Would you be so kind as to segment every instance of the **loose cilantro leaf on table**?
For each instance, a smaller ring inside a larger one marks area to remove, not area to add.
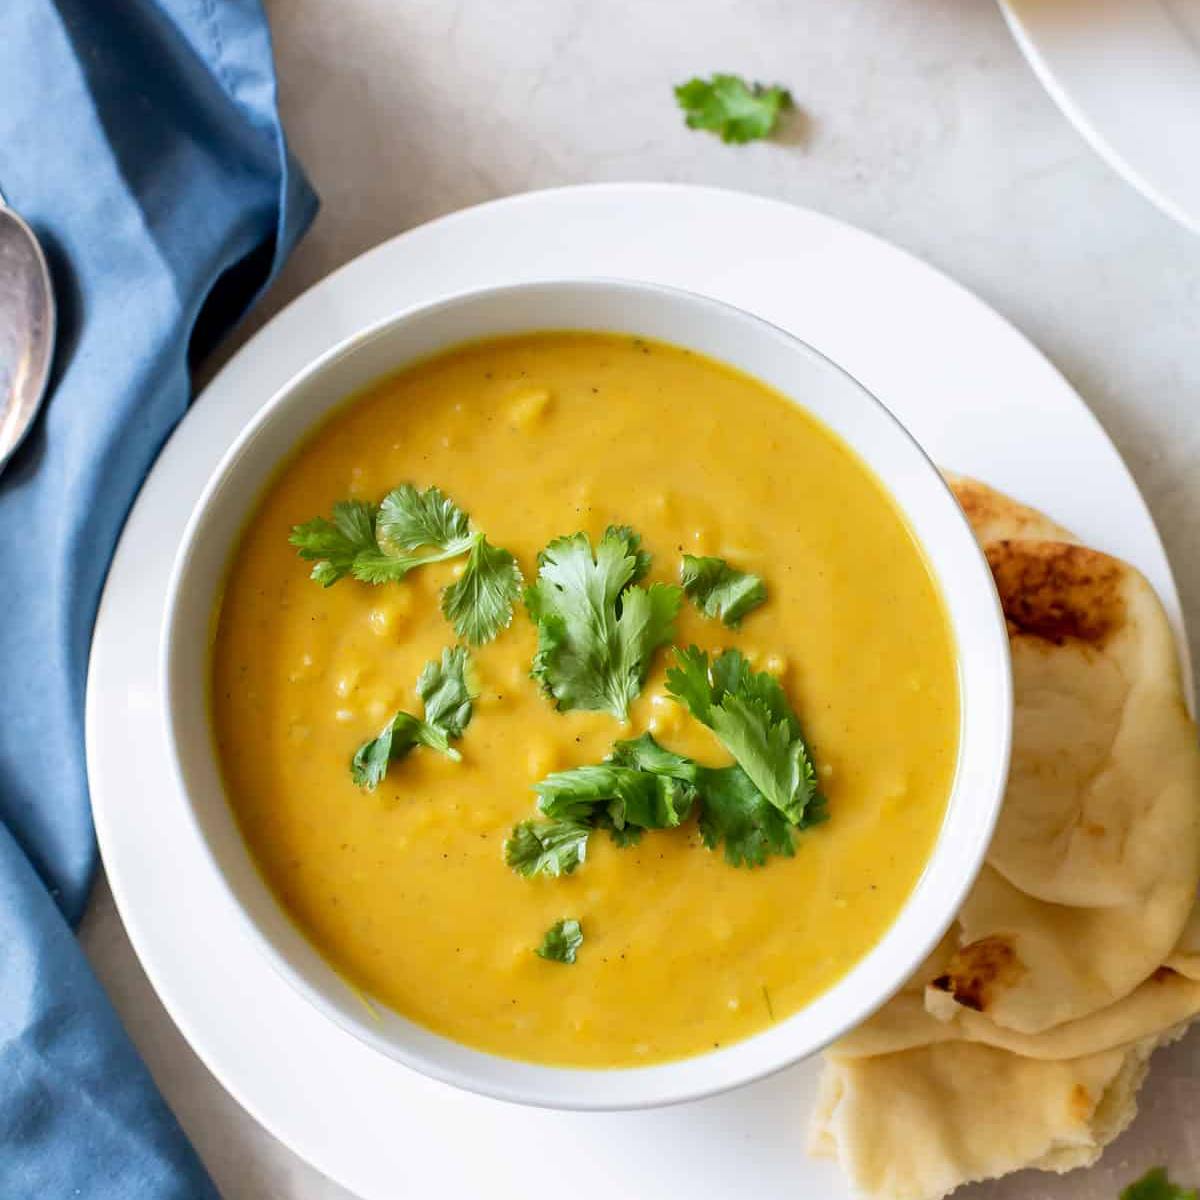
[[[359,747],[351,760],[351,775],[355,784],[369,791],[374,790],[385,776],[390,762],[400,760],[420,744],[458,761],[462,756],[450,743],[461,736],[471,719],[473,688],[469,679],[469,660],[464,647],[443,650],[441,661],[430,661],[423,669],[417,681],[417,691],[425,709],[423,719],[399,710],[379,734]]]
[[[738,628],[745,615],[766,601],[766,587],[759,576],[734,569],[720,557],[701,557],[683,555],[680,574],[684,594],[707,616],[720,619],[727,627]]]
[[[726,650],[710,664],[708,654],[695,647],[675,651],[675,665],[667,671],[667,691],[688,708],[698,720],[710,727],[759,791],[794,827],[813,820],[807,809],[818,797],[815,771],[802,736],[800,726],[779,681],[767,673],[754,672],[738,650]]]
[[[541,821],[523,821],[516,826],[504,845],[505,863],[526,878],[538,875],[557,877],[572,873],[585,859],[590,825],[569,819]]]
[[[540,945],[534,951],[540,958],[572,965],[576,960],[576,953],[584,940],[580,922],[572,917],[557,922],[547,930]]]
[[[1140,1179],[1127,1187],[1121,1192],[1120,1200],[1198,1200],[1197,1189],[1184,1189],[1170,1182],[1165,1168],[1159,1167],[1149,1171]]]
[[[538,630],[538,645],[531,672],[561,710],[580,709],[603,710],[625,720],[630,703],[642,689],[654,651],[670,640],[682,593],[677,586],[656,583],[647,588],[636,585],[649,568],[649,555],[640,549],[640,539],[627,527],[608,527],[594,551],[584,532],[554,540],[540,553],[538,580],[525,592],[525,604]]]
[[[769,136],[775,128],[781,112],[792,107],[790,91],[778,85],[767,87],[757,83],[749,84],[739,76],[728,74],[714,74],[710,79],[694,78],[676,87],[674,91],[689,128],[707,130],[719,134],[725,143],[744,143]]]
[[[491,640],[511,623],[513,606],[521,591],[521,572],[511,553],[491,545],[482,533],[471,529],[469,517],[435,486],[422,492],[407,483],[391,491],[377,507],[359,500],[335,503],[332,520],[320,517],[294,527],[289,539],[303,559],[314,562],[310,577],[327,587],[348,575],[372,585],[400,581],[418,567],[468,555],[463,575],[443,593],[442,611],[460,636],[477,645]]]

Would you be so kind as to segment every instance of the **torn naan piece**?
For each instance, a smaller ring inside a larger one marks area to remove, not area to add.
[[[1180,1034],[1174,1028],[1129,1046],[1064,1060],[1033,1059],[983,1045],[964,1043],[937,1044],[869,1058],[827,1060],[807,1148],[814,1156],[836,1158],[858,1194],[895,1200],[939,1200],[959,1186],[1030,1167],[1059,1172],[1094,1163],[1104,1147],[1126,1127],[1136,1113],[1135,1098],[1154,1048]]]
[[[831,1059],[842,1060],[879,1056],[939,1043],[970,1042],[1041,1060],[1071,1059],[1122,1047],[1188,1023],[1200,1012],[1200,982],[1166,966],[1159,968],[1129,995],[1095,1012],[1036,1034],[1024,1034],[1000,1026],[983,1015],[959,1007],[950,1020],[940,1020],[927,1010],[919,989],[906,988],[863,1024],[837,1042],[827,1053]]]
[[[1165,965],[1172,970],[1190,979],[1200,981],[1200,899],[1191,912],[1182,935],[1174,950]]]
[[[984,867],[958,917],[963,945],[926,987],[925,1005],[934,1016],[950,1020],[960,1008],[974,1011],[1009,1029],[1030,1035],[1095,1012],[1126,996],[1166,962],[1179,939],[1195,895],[1195,881],[1153,890],[1144,902],[1110,908],[1087,908],[1048,904],[1026,895],[990,866]]]
[[[1002,538],[984,545],[1009,626],[1014,678],[1014,747],[1008,790],[985,868],[959,917],[962,947],[926,992],[929,1011],[946,1019],[960,1006],[985,1014],[1006,1028],[1030,1034],[1101,1009],[1132,991],[1172,953],[1193,905],[1200,871],[1200,747],[1186,709],[1172,633],[1161,605],[1143,576],[1121,561],[1077,544]],[[1019,514],[1004,523],[1005,506],[995,499],[982,506],[984,527],[997,532],[1034,527],[1033,519]]]
[[[1054,904],[1097,907],[1144,903],[1162,886],[1182,888],[1177,925],[1167,934],[1166,948],[1174,944],[1188,911],[1200,866],[1200,749],[1186,708],[1173,634],[1159,600],[1141,574],[1120,560],[1079,545],[1005,540],[985,546],[1009,625],[1014,677],[1014,751],[1004,806],[987,860],[1021,891]]]

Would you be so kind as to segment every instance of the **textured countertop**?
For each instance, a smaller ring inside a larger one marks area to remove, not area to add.
[[[602,180],[684,181],[742,188],[822,210],[888,238],[948,272],[1004,314],[1046,352],[1087,400],[1122,452],[1150,504],[1176,572],[1194,640],[1200,635],[1200,424],[1194,412],[1200,403],[1200,242],[1156,211],[1093,154],[1040,89],[990,0],[506,0],[266,0],[274,24],[284,113],[293,143],[323,199],[322,213],[263,305],[222,353],[227,354],[279,307],[349,258],[404,229],[466,205],[533,188]],[[101,879],[83,930],[85,947],[135,1040],[228,1200],[343,1200],[347,1195],[278,1144],[228,1097],[190,1050],[148,986]],[[1158,1057],[1138,1122],[1094,1173],[1057,1180],[1037,1175],[963,1194],[981,1200],[1116,1200],[1114,1179],[1124,1161],[1172,1162],[1195,1183],[1200,1171],[1200,1125],[1188,1132],[1176,1114],[1200,1112],[1200,1032]],[[717,69],[790,85],[801,112],[782,144],[733,148],[683,128],[669,89],[674,82]]]

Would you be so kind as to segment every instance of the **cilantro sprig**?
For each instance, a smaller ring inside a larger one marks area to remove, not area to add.
[[[796,717],[780,682],[768,673],[755,672],[737,649],[726,650],[710,663],[708,654],[694,646],[675,650],[675,665],[667,670],[666,690],[704,724],[710,727],[763,797],[782,814],[790,825],[799,826],[805,821],[810,804],[819,803],[816,773]]]
[[[717,557],[699,557],[685,554],[681,561],[680,578],[684,594],[707,616],[721,620],[726,626],[737,629],[747,614],[765,602],[767,595],[765,585],[761,577],[731,567],[724,559]]]
[[[424,716],[420,718],[399,710],[378,735],[362,744],[352,757],[350,769],[353,783],[368,791],[373,791],[382,781],[391,762],[400,760],[418,745],[437,751],[454,761],[461,760],[461,754],[451,743],[461,737],[471,719],[474,688],[470,679],[470,666],[466,648],[443,649],[440,661],[428,661],[418,678],[416,689],[423,704]]]
[[[792,98],[788,90],[778,85],[768,87],[757,83],[750,84],[737,75],[717,73],[706,79],[696,77],[678,86],[673,90],[688,127],[717,133],[725,143],[744,143],[768,137],[775,129],[781,112],[792,107]]]
[[[647,732],[637,738],[617,742],[603,764],[586,765],[555,773],[535,785],[543,820],[520,822],[504,845],[507,864],[524,877],[539,875],[554,877],[571,873],[586,861],[588,838],[593,831],[605,829],[620,847],[638,842],[644,831],[678,827],[695,809],[699,811],[698,827],[702,841],[710,849],[723,848],[725,860],[735,867],[763,866],[771,855],[791,857],[794,853],[793,833],[825,819],[823,799],[812,798],[799,821],[792,821],[763,794],[740,764],[712,769],[663,747]]]
[[[573,918],[565,918],[557,922],[546,931],[539,946],[535,948],[535,953],[540,957],[547,960],[572,965],[576,960],[576,954],[584,939],[580,922]]]
[[[538,644],[531,672],[560,710],[578,709],[605,710],[624,721],[630,704],[643,686],[654,652],[671,640],[682,594],[678,586],[656,583],[646,588],[637,585],[649,569],[650,556],[640,548],[640,538],[628,527],[609,526],[594,551],[586,534],[581,532],[552,541],[539,555],[538,579],[525,593],[526,607],[538,630]]]
[[[617,742],[603,764],[587,765],[551,774],[534,786],[543,819],[518,822],[504,845],[505,862],[525,878],[540,875],[555,877],[572,873],[586,860],[588,839],[593,830],[606,828],[617,845],[635,844],[644,830],[675,827],[688,817],[696,792],[691,782],[697,765],[660,747],[649,733],[637,739]]]
[[[390,492],[377,507],[359,499],[335,503],[331,520],[321,516],[294,527],[289,539],[303,559],[314,563],[310,577],[327,588],[348,575],[364,583],[377,584],[399,581],[421,566],[467,556],[462,576],[442,592],[442,611],[459,636],[477,646],[491,640],[511,623],[514,605],[524,580],[512,554],[489,543],[483,533],[472,528],[468,515],[435,486],[419,492],[412,484],[404,484]]]
[[[1120,1200],[1197,1200],[1197,1189],[1185,1189],[1171,1182],[1164,1167],[1158,1167],[1149,1171],[1140,1179],[1126,1187],[1120,1194]]]

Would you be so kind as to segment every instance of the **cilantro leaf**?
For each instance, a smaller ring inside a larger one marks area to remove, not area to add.
[[[416,690],[423,703],[425,721],[443,730],[450,737],[459,738],[470,721],[472,714],[472,700],[477,690],[471,677],[470,660],[465,647],[442,650],[440,662],[432,660],[426,664],[417,680]]]
[[[586,823],[568,820],[524,821],[515,826],[511,835],[504,843],[504,855],[506,864],[519,874],[527,878],[539,875],[554,877],[570,874],[585,861],[590,828]]]
[[[676,100],[684,112],[688,128],[717,132],[725,143],[743,143],[767,137],[775,128],[781,111],[792,108],[792,98],[788,90],[779,85],[767,87],[757,83],[749,84],[739,76],[717,73],[707,80],[696,77],[674,88]]]
[[[319,517],[294,527],[289,538],[303,560],[315,562],[310,577],[327,588],[352,571],[357,558],[376,549],[374,508],[361,501],[342,501],[334,504],[332,520]]]
[[[572,965],[576,960],[576,953],[584,939],[580,923],[577,919],[567,918],[557,922],[547,930],[540,945],[535,948],[535,954],[544,959]]]
[[[1197,1189],[1183,1189],[1170,1181],[1165,1168],[1159,1167],[1147,1172],[1142,1178],[1126,1187],[1120,1194],[1120,1200],[1198,1200]]]
[[[645,829],[673,828],[688,816],[695,794],[694,787],[670,776],[608,763],[599,765],[587,765],[551,774],[534,786],[540,810],[548,817],[595,822],[602,816],[619,832],[630,826]]]
[[[399,710],[378,735],[359,746],[351,761],[351,778],[356,785],[368,791],[374,790],[382,781],[392,761],[399,761],[419,744],[436,751],[455,761],[461,760],[461,753],[451,745],[451,741],[460,737],[471,719],[473,688],[469,678],[469,661],[465,648],[458,647],[443,651],[440,662],[432,660],[426,664],[417,680],[417,690],[424,707],[424,720]]]
[[[684,594],[707,616],[720,619],[727,627],[738,628],[744,616],[766,601],[766,589],[761,577],[731,567],[720,557],[698,557],[685,554],[682,559],[680,576]]]
[[[493,546],[481,535],[471,549],[463,575],[443,592],[442,611],[459,636],[476,645],[490,641],[511,624],[514,604],[521,594],[522,574],[512,554],[505,550]]]
[[[690,760],[664,749],[647,733],[636,739],[617,742],[604,764],[583,766],[551,774],[535,785],[539,809],[548,820],[519,822],[504,845],[507,865],[524,876],[569,874],[585,860],[588,834],[594,829],[607,829],[616,845],[624,847],[637,843],[644,829],[675,827],[688,817],[696,792],[690,782],[701,770]]]
[[[425,546],[437,546],[448,558],[463,553],[471,547],[473,540],[468,516],[435,486],[420,492],[411,484],[402,484],[387,495],[380,505],[378,524],[381,544],[390,552],[415,550]]]
[[[379,506],[375,524],[376,544],[373,550],[364,550],[355,560],[351,573],[360,581],[375,584],[398,582],[417,567],[458,557],[469,552],[480,535],[472,533],[467,515],[434,486],[420,492],[410,484],[402,484],[387,495]],[[424,553],[413,553],[423,547],[430,548]]]
[[[407,755],[417,743],[416,731],[422,723],[416,718],[405,712],[397,712],[378,735],[359,746],[351,761],[351,777],[356,785],[369,791],[374,790],[383,779],[392,760],[398,761]]]
[[[780,811],[768,802],[743,770],[735,764],[728,767],[704,770],[699,781],[702,803],[698,828],[704,844],[714,850],[723,844],[726,861],[733,866],[762,866],[771,853],[790,857],[794,855],[792,827]]]
[[[389,493],[377,508],[360,500],[335,503],[332,520],[320,517],[293,528],[289,539],[303,559],[315,562],[310,577],[328,587],[349,574],[361,582],[376,584],[402,581],[414,568],[468,555],[462,577],[443,591],[442,610],[459,636],[477,646],[491,640],[511,623],[513,607],[520,594],[523,576],[511,553],[490,545],[482,533],[472,530],[468,515],[435,486],[420,491],[406,482]]]
[[[801,821],[795,825],[767,799],[740,765],[711,769],[663,747],[647,732],[636,739],[618,741],[604,763],[555,773],[535,785],[544,822],[525,821],[516,827],[505,846],[506,862],[521,874],[568,874],[585,860],[588,831],[606,828],[619,847],[637,843],[645,830],[677,827],[695,806],[699,808],[699,832],[709,850],[723,846],[725,858],[733,866],[760,866],[773,854],[793,856],[793,832],[825,818],[820,796],[810,802]]]
[[[676,779],[684,782],[695,783],[703,770],[692,760],[662,747],[648,731],[637,738],[617,741],[607,759],[609,763]]]
[[[627,527],[608,527],[594,552],[584,532],[553,540],[539,555],[539,578],[525,593],[525,604],[538,629],[538,645],[531,672],[560,710],[577,709],[605,710],[624,720],[630,703],[641,690],[655,650],[670,640],[682,595],[679,587],[657,583],[645,588],[636,585],[649,568],[649,555],[640,549],[640,539]]]
[[[805,821],[806,809],[818,796],[815,771],[795,715],[778,680],[766,673],[754,672],[738,650],[726,650],[710,665],[707,653],[694,647],[675,651],[675,665],[667,671],[667,691],[687,707],[698,720],[710,727],[761,793],[795,826]]]
[[[648,732],[638,738],[616,742],[608,762],[672,778],[693,788],[699,805],[699,830],[705,845],[712,850],[724,844],[726,860],[733,866],[761,866],[770,853],[793,856],[792,828],[784,816],[766,800],[743,770],[735,764],[725,768],[708,768],[663,747]],[[613,829],[614,838],[627,831],[639,836],[641,830],[628,824],[623,831]]]

